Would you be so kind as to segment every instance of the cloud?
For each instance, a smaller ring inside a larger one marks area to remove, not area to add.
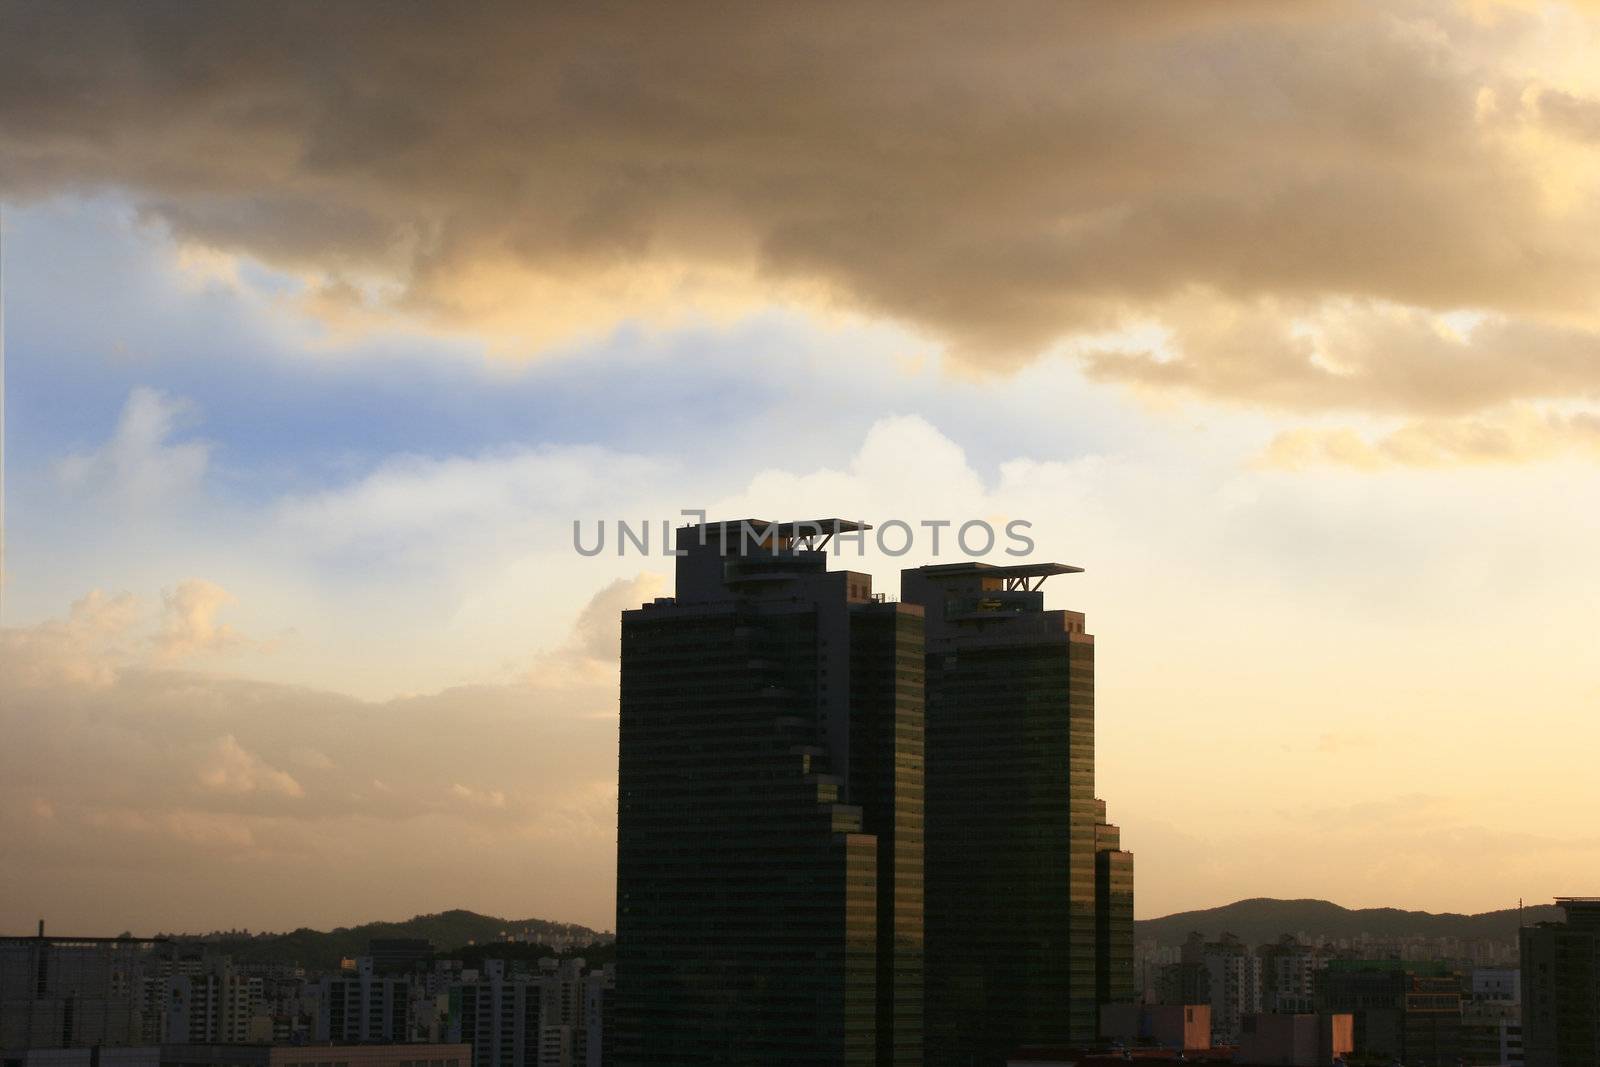
[[[1564,133],[1581,141],[1600,142],[1600,100],[1557,90],[1545,90],[1537,95],[1537,105],[1540,114],[1550,125]]]
[[[73,603],[64,619],[47,621],[30,628],[0,629],[0,655],[7,663],[16,684],[30,686],[65,684],[81,686],[105,685],[113,681],[117,667],[129,654],[126,642],[141,616],[140,603],[131,594],[110,595],[96,589]]]
[[[1210,904],[1242,893],[1250,856],[1285,845],[1297,893],[1332,869],[1302,822],[1253,837],[1261,807],[1302,797],[1381,798],[1397,779],[1422,794],[1454,798],[1450,828],[1509,828],[1529,795],[1552,811],[1551,835],[1578,834],[1560,814],[1591,810],[1581,744],[1550,750],[1550,730],[1583,736],[1595,682],[1586,664],[1595,481],[1556,470],[1417,479],[1308,479],[1234,467],[1234,445],[1200,429],[1149,453],[978,462],[957,438],[917,415],[883,417],[832,462],[799,447],[706,505],[717,515],[955,518],[995,514],[1033,519],[1039,558],[1086,564],[1089,572],[1047,584],[1048,605],[1085,610],[1097,643],[1099,781],[1140,854],[1145,904]],[[407,698],[364,701],[321,688],[177,669],[156,655],[164,605],[95,594],[50,623],[0,631],[0,842],[11,880],[0,895],[21,919],[43,898],[65,913],[100,916],[109,932],[158,924],[350,922],[371,917],[372,886],[390,886],[398,908],[471,907],[608,924],[613,869],[617,611],[662,590],[638,559],[579,562],[570,549],[570,513],[554,529],[553,548],[515,595],[520,613],[468,631],[467,649],[500,630],[523,642],[501,685],[424,686]],[[454,553],[453,529],[480,526],[511,542],[525,533],[518,493],[468,493],[488,510],[423,507],[438,467],[422,463],[404,509],[339,512],[357,550],[390,517],[421,508],[405,542]],[[1549,881],[1591,853],[1550,848],[1533,876],[1486,864],[1481,878],[1440,882],[1439,867],[1403,871],[1418,904],[1504,894],[1513,878]],[[352,677],[353,643],[382,620],[331,596],[314,602],[342,677]],[[1204,849],[1202,878],[1157,833],[1177,796],[1198,824],[1239,829]],[[420,615],[418,655],[448,653],[450,602],[432,614],[414,611],[432,582],[409,577],[383,606],[397,616]],[[1379,809],[1334,814],[1357,828],[1338,837],[1342,893],[1368,878],[1358,833],[1385,817]],[[283,872],[334,871],[315,901],[282,899]],[[832,560],[871,571],[879,589],[894,590],[899,569],[925,557]],[[1397,722],[1436,742],[1420,763],[1415,745],[1379,744],[1354,752],[1357,734],[1391,739]],[[1533,699],[1549,731],[1505,732],[1503,708]],[[605,486],[613,454],[600,452],[569,484]],[[109,902],[78,890],[108,872],[128,888]],[[395,660],[390,632],[373,642],[379,673]],[[1209,789],[1206,775],[1234,766],[1237,789]],[[509,564],[496,556],[484,579],[508,585]],[[1388,840],[1403,846],[1426,831],[1397,825]],[[1507,632],[1520,635],[1514,671],[1503,656]],[[1228,763],[1244,749],[1274,752],[1274,759]],[[531,650],[530,619],[552,628]],[[1494,625],[1462,626],[1489,609]],[[1313,751],[1322,732],[1337,754]]]
[[[80,601],[66,618],[0,632],[0,851],[27,877],[8,880],[6,898],[25,911],[53,898],[63,910],[106,916],[106,904],[53,896],[83,868],[124,880],[121,925],[231,923],[237,909],[298,922],[371,915],[371,885],[404,881],[419,910],[464,904],[611,925],[599,887],[610,883],[615,808],[592,801],[595,776],[611,778],[615,757],[615,718],[597,719],[594,708],[614,705],[616,665],[584,675],[539,675],[514,684],[464,687],[374,703],[315,689],[170,668],[130,599],[95,594]],[[366,873],[331,890],[336,913],[306,914],[304,901],[288,907],[270,890],[284,870],[343,865]],[[481,858],[490,847],[502,850],[506,879],[482,897]],[[542,875],[558,849],[570,877],[555,885]],[[208,645],[216,630],[190,626],[180,639]],[[597,623],[568,642],[586,650]],[[607,606],[623,593],[619,587],[599,594]],[[507,839],[526,843],[509,855]]]
[[[1089,360],[1103,378],[1255,404],[1425,412],[1594,395],[1600,252],[1588,238],[1600,225],[1594,166],[1542,133],[1588,134],[1593,104],[1580,85],[1531,83],[1524,70],[1557,67],[1541,49],[1579,48],[1580,34],[1546,32],[1562,18],[1590,27],[1568,8],[1448,2],[1162,3],[1134,5],[1023,3],[1001,20],[961,4],[793,6],[486,8],[460,12],[445,26],[424,9],[10,5],[0,50],[0,144],[12,197],[116,187],[192,246],[256,258],[305,277],[307,302],[331,321],[474,330],[519,353],[628,322],[724,314],[775,301],[890,320],[941,342],[968,368],[1012,368],[1060,344],[1156,319],[1169,327],[1174,347],[1166,362]],[[1419,342],[1394,346],[1393,323],[1362,310],[1371,303],[1419,320],[1465,308],[1504,317],[1507,342],[1445,354]],[[1343,334],[1327,356],[1347,372],[1331,373],[1295,331],[1302,319]],[[1485,106],[1532,90],[1539,106]]]
[[[596,593],[579,615],[574,627],[573,638],[566,649],[567,654],[600,663],[617,664],[620,654],[620,615],[622,611],[636,608],[663,593],[666,582],[662,575],[655,574],[641,574],[631,579],[617,579]]]
[[[245,750],[231,734],[220,738],[208,753],[201,765],[198,777],[201,784],[207,789],[230,793],[275,792],[293,798],[300,798],[305,795],[302,787],[292,776],[267,764],[257,756]]]
[[[1263,466],[1294,470],[1320,466],[1335,466],[1371,471],[1400,467],[1439,467],[1522,463],[1568,456],[1587,458],[1600,457],[1600,415],[1544,413],[1522,406],[1489,418],[1413,422],[1371,439],[1349,428],[1322,429],[1304,428],[1276,434],[1261,458]]]
[[[281,501],[276,520],[286,535],[303,540],[316,550],[331,551],[355,545],[368,554],[377,546],[437,551],[441,533],[455,539],[502,538],[534,516],[556,515],[566,520],[594,509],[602,497],[615,500],[620,486],[644,486],[661,474],[664,464],[648,458],[610,453],[593,447],[508,450],[481,456],[438,459],[399,455],[351,484]],[[598,471],[604,471],[604,483],[595,482]]]
[[[325,771],[334,769],[337,765],[329,755],[314,748],[300,747],[291,751],[290,757],[295,763],[315,771]]]
[[[465,803],[472,806],[496,809],[504,809],[506,805],[506,794],[500,789],[478,789],[454,782],[451,787],[451,795]]]
[[[234,597],[226,590],[212,582],[198,579],[191,579],[180,583],[173,591],[163,593],[163,620],[161,632],[153,638],[157,654],[162,659],[175,660],[201,652],[223,650],[240,644],[246,640],[229,626],[215,622],[215,616],[220,609],[234,602]]]
[[[207,471],[211,446],[199,441],[172,442],[182,420],[194,410],[188,401],[142,385],[131,391],[112,437],[98,449],[69,456],[60,463],[60,474],[69,484],[103,490],[133,504],[148,504],[195,487]]]
[[[1161,319],[1173,332],[1176,353],[1098,350],[1085,356],[1089,374],[1099,380],[1165,389],[1297,411],[1332,410],[1461,414],[1496,406],[1503,401],[1559,398],[1600,399],[1600,331],[1497,316],[1472,316],[1472,323],[1461,325],[1459,316],[1370,301],[1323,304],[1258,302],[1249,306],[1218,304],[1198,293],[1170,303]]]

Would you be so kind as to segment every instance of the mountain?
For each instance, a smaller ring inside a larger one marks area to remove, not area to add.
[[[511,920],[455,909],[442,913],[416,916],[401,922],[375,922],[352,927],[342,927],[326,932],[303,928],[280,934],[231,931],[200,935],[173,934],[174,939],[202,941],[240,961],[292,963],[318,970],[336,969],[342,958],[364,955],[372,938],[424,938],[432,942],[439,953],[450,953],[472,943],[480,945],[501,940],[502,934],[520,937],[525,930],[535,942],[579,944],[607,941],[611,938],[584,926],[537,919]]]
[[[1348,909],[1326,900],[1253,898],[1210,909],[1184,912],[1134,923],[1136,940],[1151,939],[1166,945],[1180,945],[1193,930],[1212,938],[1229,931],[1252,946],[1276,940],[1285,932],[1332,938],[1354,937],[1363,934],[1375,937],[1452,937],[1515,942],[1519,924],[1562,919],[1561,909],[1554,905],[1534,905],[1520,911],[1515,908],[1472,915],[1410,911],[1388,908]]]

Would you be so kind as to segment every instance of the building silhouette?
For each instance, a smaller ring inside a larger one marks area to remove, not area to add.
[[[1133,1000],[1132,861],[1094,792],[1093,642],[1079,613],[1043,610],[1042,579],[1079,569],[1056,564],[998,567],[969,563],[904,571],[902,603],[874,593],[869,574],[827,568],[831,539],[859,536],[864,525],[833,520],[793,523],[747,520],[679,529],[675,595],[623,613],[619,750],[617,966],[606,1063],[632,1067],[690,1064],[1000,1065],[1017,1048],[1094,1041],[1100,1003]]]
[[[1523,927],[1520,932],[1522,1016],[1522,1037],[1526,1067],[1593,1067],[1600,1064],[1600,898],[1556,898],[1565,910],[1566,921]]]
[[[922,1060],[922,617],[918,609],[873,596],[868,574],[827,570],[827,553],[804,534],[823,525],[745,521],[679,529],[675,596],[623,613],[619,771],[617,959],[612,1064],[657,1067],[674,1064],[921,1064]],[[826,521],[825,527],[853,533],[860,525]]]
[[[1094,645],[1081,612],[1045,610],[1041,586],[1046,578],[1082,569],[1053,563],[997,567],[977,562],[916,568],[902,572],[903,598],[924,608],[927,634],[927,840],[926,885],[928,1064],[988,1066],[1023,1045],[1058,1046],[1094,1041],[1099,1004],[1134,999],[1132,920],[1132,863],[1094,790]]]

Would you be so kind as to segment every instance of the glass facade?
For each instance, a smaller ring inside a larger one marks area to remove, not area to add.
[[[1096,801],[1101,810],[1101,822],[1096,829],[1096,918],[1097,1000],[1100,1004],[1133,1003],[1135,996],[1133,889],[1133,855],[1120,849],[1120,829],[1104,822],[1104,801]]]
[[[923,1064],[924,786],[924,640],[922,617],[889,604],[855,608],[851,622],[851,692],[853,713],[851,721],[852,796],[862,803],[865,816],[864,829],[878,837],[878,896],[877,1062],[885,1067]]]
[[[924,607],[926,618],[926,859],[927,1063],[952,1067],[997,1066],[1022,1045],[1084,1045],[1096,1039],[1099,1002],[1132,998],[1132,857],[1109,840],[1103,805],[1094,797],[1094,645],[1078,613],[1046,610],[1035,580],[1070,568],[1001,568],[965,564],[904,571],[903,597]]]
[[[872,599],[868,575],[827,571],[825,554],[783,546],[765,558],[741,556],[737,538],[730,552],[681,530],[677,598],[623,614],[621,683],[616,1014],[612,1061],[624,1067],[682,1064],[921,1064],[922,632],[919,612]]]
[[[623,613],[619,766],[617,977],[608,1060],[627,1067],[703,1064],[999,1065],[1020,1046],[1092,1043],[1100,1002],[1132,999],[1132,862],[1094,793],[1094,645],[1080,614],[1046,610],[1034,579],[1067,567],[992,568],[971,564],[906,571],[899,605],[872,595],[870,575],[827,569],[827,558],[774,524],[752,521],[679,531],[676,596]]]

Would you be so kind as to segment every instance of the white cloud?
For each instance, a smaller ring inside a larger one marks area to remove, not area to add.
[[[184,419],[194,412],[191,402],[143,385],[131,391],[112,437],[97,449],[69,456],[60,463],[60,474],[68,484],[109,493],[135,505],[151,505],[163,499],[198,487],[209,465],[211,446],[203,441],[173,441]]]
[[[350,485],[282,501],[277,520],[284,535],[308,540],[312,547],[329,550],[356,544],[368,548],[435,550],[443,537],[452,543],[503,537],[537,519],[555,516],[567,521],[632,488],[642,488],[665,473],[664,462],[587,447],[520,450],[469,457],[432,458],[412,456],[392,457],[376,470]]]

